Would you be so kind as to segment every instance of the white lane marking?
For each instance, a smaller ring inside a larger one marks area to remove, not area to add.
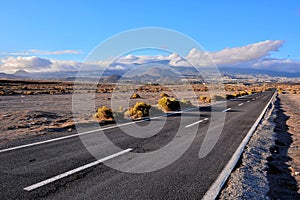
[[[185,126],[185,128],[188,128],[192,126],[200,123],[204,121],[205,120],[201,120],[197,121],[191,124]]]
[[[106,161],[119,156],[123,154],[127,153],[133,150],[134,149],[129,148],[125,150],[124,150],[112,155],[108,156],[96,161],[90,163],[74,169],[58,175],[40,182],[24,188],[22,189],[26,191],[31,191],[38,188],[53,182],[58,180],[76,173],[83,170],[99,164]]]
[[[242,154],[244,149],[254,132],[259,123],[266,111],[268,107],[273,100],[276,94],[276,91],[260,115],[250,129],[245,137],[228,162],[222,170],[215,181],[213,182],[202,198],[202,200],[207,200],[216,199],[220,191],[226,182],[226,181],[236,164],[240,158],[241,154]]]
[[[246,102],[249,103],[251,101],[249,100]]]
[[[230,108],[224,110],[221,112],[226,112],[232,109]]]
[[[254,101],[256,99],[253,98],[252,100]]]
[[[205,118],[205,119],[197,121],[191,124],[185,126],[185,128],[188,128],[195,125],[200,123],[204,121],[207,121],[208,119],[209,118]]]
[[[129,122],[125,123],[116,125],[117,126],[110,126],[105,128],[97,129],[80,133],[75,134],[61,137],[56,138],[38,142],[28,144],[12,147],[5,149],[1,149],[0,152],[1,153],[10,151],[24,148],[38,145],[42,144],[49,143],[57,141],[75,137],[77,136],[89,134],[97,132],[102,130],[102,131],[110,129],[117,128],[123,126],[132,125],[130,124],[138,123],[150,120],[148,119],[142,119],[144,120]],[[197,109],[197,107],[195,108],[190,108],[182,111],[171,113],[166,114],[159,116],[151,118],[149,119],[155,119],[172,115],[179,113],[181,113],[196,109]]]
[[[240,103],[240,104],[237,105],[239,106],[244,105],[242,104],[244,103]]]

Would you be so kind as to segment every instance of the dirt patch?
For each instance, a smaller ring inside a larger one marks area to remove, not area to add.
[[[292,147],[292,135],[289,131],[289,126],[288,128],[287,122],[290,118],[284,110],[289,108],[293,106],[292,104],[285,104],[285,108],[283,108],[282,95],[276,100],[276,113],[274,133],[274,145],[270,149],[271,155],[268,159],[268,165],[267,176],[270,187],[268,195],[271,199],[300,199],[300,194],[297,192],[298,188],[296,180],[292,173],[291,169],[296,169],[290,165],[293,159],[290,154],[288,150]]]

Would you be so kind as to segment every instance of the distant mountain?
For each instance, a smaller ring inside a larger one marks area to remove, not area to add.
[[[151,82],[154,83],[165,83],[169,82],[172,83],[177,82],[181,80],[182,76],[171,69],[167,67],[159,67],[153,66],[155,67],[146,67],[136,68],[132,70],[127,73],[125,73],[121,80],[124,81],[128,82],[128,81],[132,82],[147,83]]]
[[[19,70],[14,73],[15,76],[24,77],[31,77],[31,74],[24,70]]]
[[[172,78],[177,78],[181,75],[177,73],[176,74],[173,70],[166,68],[154,67],[149,69],[144,73],[143,74],[143,75],[147,75],[163,78],[167,78],[165,77]]]
[[[2,73],[0,73],[0,79],[16,79],[20,78],[20,77],[10,74]]]
[[[107,81],[105,82],[113,83],[117,83],[118,81],[121,77],[122,76],[117,75],[113,75],[111,76],[110,76],[103,80]]]
[[[100,81],[107,82],[116,82],[120,81],[144,83],[152,82],[153,83],[172,83],[187,80],[197,81],[201,80],[201,76],[208,77],[207,74],[211,75],[215,75],[215,70],[211,70],[210,68],[199,68],[198,70],[193,67],[175,66],[162,65],[161,63],[152,63],[148,65],[135,64],[127,67],[121,70],[112,69],[89,71],[70,71],[48,72],[30,73],[24,70],[19,70],[12,74],[0,73],[0,79],[19,79],[54,80],[67,80],[71,81],[75,79],[85,81],[98,81],[101,77]],[[237,67],[219,66],[218,68],[221,74],[234,78],[239,77],[236,75],[247,75],[255,77],[256,76],[267,75],[271,77],[284,77],[291,78],[300,77],[300,72],[295,73],[281,72],[266,70],[256,69],[245,67]]]

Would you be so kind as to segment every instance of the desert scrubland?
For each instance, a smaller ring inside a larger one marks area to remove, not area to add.
[[[37,81],[31,80],[27,81],[21,80],[0,80],[0,99],[1,105],[0,118],[1,122],[0,131],[1,129],[0,140],[3,143],[32,136],[50,134],[54,132],[71,132],[75,131],[72,109],[72,94],[80,95],[84,99],[86,96],[95,102],[95,110],[85,113],[80,118],[82,123],[105,122],[106,118],[99,118],[97,114],[97,109],[104,106],[111,111],[125,118],[135,118],[144,117],[148,113],[137,114],[138,110],[130,113],[129,110],[134,107],[137,103],[142,102],[150,106],[154,109],[165,111],[174,111],[180,109],[177,105],[179,101],[181,107],[190,106],[209,105],[211,102],[223,100],[263,91],[276,87],[280,93],[300,93],[299,86],[290,85],[262,84],[249,85],[239,84],[211,85],[200,84],[184,85],[161,85],[157,84],[153,85],[116,85],[115,83],[107,84],[109,83],[95,85],[88,83],[82,83],[78,84],[74,87],[73,82],[55,81]],[[118,104],[118,107],[111,110],[112,102],[117,102],[123,100],[117,94],[126,93],[127,97],[124,105]],[[171,103],[176,104],[172,108],[164,107],[164,105],[158,105],[159,100],[163,98],[162,104]],[[90,94],[93,94],[91,98]]]

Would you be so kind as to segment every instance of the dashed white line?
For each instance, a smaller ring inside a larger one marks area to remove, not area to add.
[[[129,152],[133,150],[134,149],[129,148],[125,150],[124,150],[112,155],[108,156],[96,161],[90,163],[80,167],[74,169],[58,175],[40,182],[24,188],[22,189],[26,191],[31,191],[38,188],[53,182],[58,180],[76,173],[83,170],[99,164],[111,159],[117,157],[121,155]]]
[[[204,121],[205,120],[200,120],[198,121],[197,121],[193,123],[186,126],[184,127],[187,128],[188,128],[195,125],[200,123]]]
[[[249,103],[251,101],[249,100],[246,102]]]
[[[204,121],[207,121],[208,119],[209,118],[205,118],[205,119],[197,121],[191,124],[185,126],[185,128],[188,128],[195,125],[200,123]]]
[[[237,105],[239,106],[244,105],[242,104],[244,103],[240,103],[240,104]]]
[[[221,112],[226,112],[232,109],[230,108],[224,110]]]

